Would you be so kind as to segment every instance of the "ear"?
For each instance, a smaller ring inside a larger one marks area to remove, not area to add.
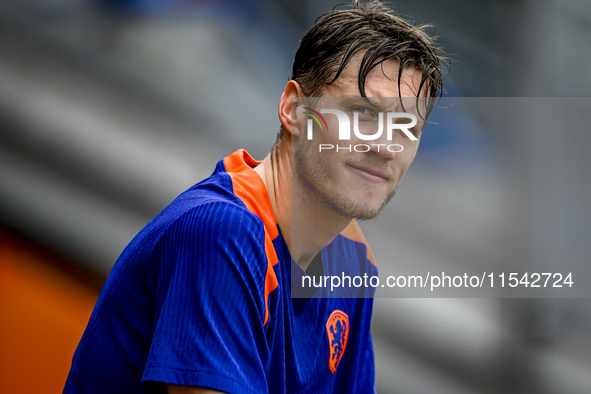
[[[296,81],[290,80],[287,84],[280,100],[278,111],[279,118],[282,124],[289,133],[299,137],[300,131],[296,124],[296,119],[292,115],[294,115],[297,105],[292,99],[296,98],[303,97],[302,91],[299,85]],[[294,104],[296,108],[292,108]],[[292,109],[294,113],[292,114]]]

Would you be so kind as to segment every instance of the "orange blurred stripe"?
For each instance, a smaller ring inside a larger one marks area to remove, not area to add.
[[[71,363],[72,355],[83,332],[98,297],[98,290],[79,281],[55,266],[45,253],[39,253],[39,247],[31,243],[27,243],[0,232],[0,393],[58,393],[62,391]]]

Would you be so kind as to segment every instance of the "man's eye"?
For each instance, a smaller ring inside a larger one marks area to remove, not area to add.
[[[364,107],[355,107],[354,109],[353,107],[353,112],[358,112],[360,117],[366,118],[369,117],[374,117],[375,115],[374,111],[368,108]]]

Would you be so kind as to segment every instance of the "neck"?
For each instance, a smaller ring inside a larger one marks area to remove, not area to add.
[[[307,190],[297,178],[292,161],[291,135],[287,132],[281,143],[276,145],[271,152],[255,170],[259,175],[265,184],[277,222],[293,259],[302,269],[306,270],[312,259],[340,233],[352,221],[337,214],[328,208]]]

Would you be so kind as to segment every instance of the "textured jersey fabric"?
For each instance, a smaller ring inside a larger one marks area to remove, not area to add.
[[[370,332],[372,298],[320,298],[329,294],[326,288],[307,289],[306,298],[291,298],[291,282],[299,283],[306,274],[293,262],[275,219],[264,184],[252,168],[258,163],[241,149],[218,163],[212,176],[189,189],[178,197],[143,229],[125,249],[110,273],[75,354],[64,393],[166,393],[166,383],[210,388],[231,393],[374,393],[374,360]],[[325,275],[377,275],[371,252],[360,233],[350,232],[339,235],[321,252]]]

